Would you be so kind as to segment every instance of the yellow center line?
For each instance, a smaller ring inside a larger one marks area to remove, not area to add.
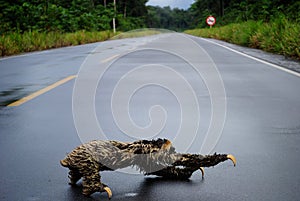
[[[119,56],[119,54],[115,54],[117,55],[114,55],[106,59],[101,61],[101,63],[105,63],[110,61]]]
[[[76,75],[72,75],[72,76],[67,77],[55,83],[44,88],[29,95],[7,105],[9,107],[19,106],[41,95],[63,84],[77,77]],[[105,63],[110,61],[119,56],[119,54],[116,54],[106,59],[101,61],[101,63]]]
[[[74,75],[67,77],[55,83],[44,88],[29,95],[21,99],[7,105],[8,107],[19,106],[37,97],[63,84],[77,77],[75,76],[77,75]]]

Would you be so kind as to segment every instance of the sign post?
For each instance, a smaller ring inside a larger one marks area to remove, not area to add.
[[[216,18],[212,16],[208,16],[206,19],[206,24],[210,26],[211,29],[214,24],[215,26],[216,21]]]
[[[116,4],[116,0],[114,0],[114,11],[113,24],[113,32],[116,33],[116,11],[117,13]]]

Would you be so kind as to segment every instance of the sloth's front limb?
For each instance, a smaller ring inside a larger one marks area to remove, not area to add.
[[[199,167],[197,168],[204,167],[211,167],[216,165],[227,160],[231,160],[233,163],[235,167],[236,163],[236,160],[234,156],[229,154],[216,154],[216,153],[212,155],[208,155],[190,154],[180,154],[178,158],[173,164],[175,166],[194,167]]]
[[[165,178],[178,179],[188,179],[193,173],[199,169],[202,173],[202,177],[204,177],[204,168],[202,167],[209,167],[214,166],[218,164],[227,160],[231,160],[233,162],[234,166],[236,165],[236,161],[235,157],[231,155],[219,154],[209,155],[205,156],[197,154],[176,154],[176,159],[171,166],[164,167],[156,171],[149,173],[145,174],[148,175],[152,175],[161,176]]]
[[[169,166],[155,172],[147,173],[145,174],[148,175],[153,175],[160,176],[167,179],[184,180],[189,179],[193,173],[194,172],[200,168],[191,168],[187,167],[183,168],[174,166]]]

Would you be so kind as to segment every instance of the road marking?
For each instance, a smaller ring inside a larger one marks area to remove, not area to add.
[[[14,102],[6,106],[10,107],[19,106],[45,93],[65,83],[77,77],[75,76],[77,75],[74,75],[67,77],[55,83],[44,88],[29,95]]]
[[[57,82],[42,89],[31,94],[16,101],[7,105],[9,107],[14,107],[19,106],[47,92],[69,81],[77,77],[76,75],[72,75],[72,76],[67,77]],[[105,63],[110,61],[114,59],[119,56],[119,53],[101,61],[101,63]]]
[[[207,42],[212,43],[219,46],[224,48],[241,55],[260,62],[273,67],[286,72],[294,75],[300,77],[300,73],[299,73],[295,71],[290,70],[281,66],[274,64],[268,62],[263,60],[249,55],[238,51],[223,45],[217,43],[203,38],[199,38]]]
[[[120,54],[115,54],[117,55],[114,55],[108,58],[101,61],[101,63],[105,63],[110,61],[118,57],[119,55]]]

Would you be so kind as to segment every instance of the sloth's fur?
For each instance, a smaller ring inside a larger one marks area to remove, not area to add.
[[[95,192],[103,192],[107,186],[101,182],[100,171],[110,170],[111,171],[131,166],[135,166],[138,170],[146,175],[155,175],[171,179],[188,179],[193,173],[201,167],[206,167],[213,166],[228,159],[226,155],[217,154],[205,156],[197,154],[184,154],[176,153],[175,149],[170,141],[166,139],[158,139],[154,140],[141,140],[129,143],[114,141],[109,141],[97,140],[86,143],[79,146],[66,156],[66,158],[60,161],[62,166],[69,168],[69,177],[71,185],[75,185],[79,179],[83,178],[83,194],[88,196]]]

